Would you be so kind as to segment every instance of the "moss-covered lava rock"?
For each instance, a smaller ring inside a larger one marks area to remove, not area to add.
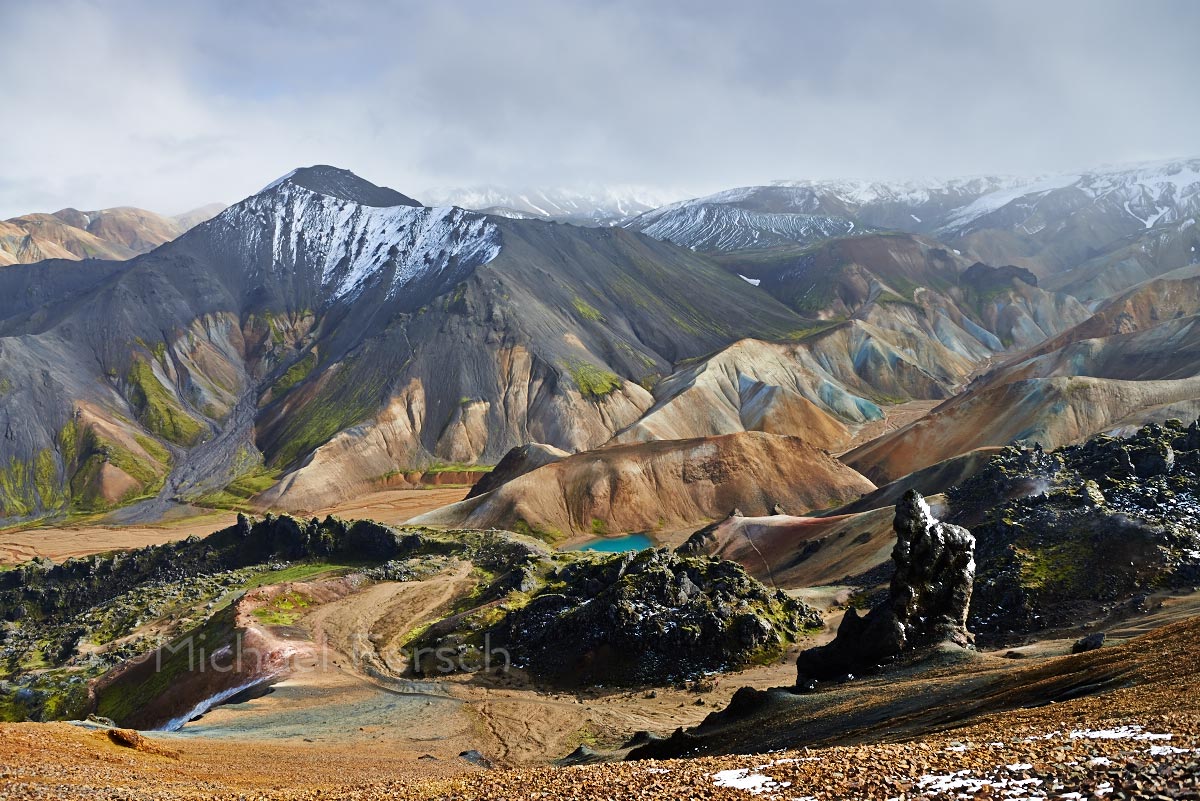
[[[1147,425],[1128,438],[1101,436],[1050,453],[1009,446],[973,477],[948,493],[954,515],[947,519],[970,528],[977,538],[977,578],[971,606],[970,627],[978,634],[994,640],[1037,630],[1072,625],[1091,613],[1138,601],[1151,591],[1200,582],[1200,426],[1171,420],[1162,425]]]
[[[776,657],[805,630],[821,627],[821,617],[803,603],[761,584],[736,563],[709,558],[689,558],[664,550],[652,550],[616,555],[578,554],[540,579],[527,572],[524,584],[530,592],[515,591],[504,604],[494,608],[494,621],[483,631],[447,631],[445,626],[434,626],[418,644],[428,658],[415,664],[417,670],[435,671],[438,648],[458,650],[466,642],[486,635],[490,649],[504,648],[515,664],[542,680],[559,685],[597,684],[616,685],[661,684],[715,671],[728,670]]]

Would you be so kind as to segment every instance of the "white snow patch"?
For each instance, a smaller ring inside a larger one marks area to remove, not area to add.
[[[777,782],[773,779],[765,775],[757,773],[751,773],[749,768],[723,770],[711,776],[716,786],[743,790],[752,794],[757,795],[770,790],[778,790],[790,786],[790,782]]]
[[[1157,733],[1145,732],[1141,725],[1129,725],[1101,730],[1073,730],[1070,734],[1071,739],[1109,740],[1130,739],[1139,741],[1162,740],[1172,739],[1173,735],[1169,733]]]
[[[761,282],[761,279],[751,278],[746,276],[739,273],[738,276],[748,283],[754,286],[759,286]]]
[[[921,218],[914,214],[909,213],[911,214],[909,215],[912,219],[918,223],[922,222]]]
[[[493,261],[500,252],[499,228],[485,216],[455,208],[428,208],[407,206],[375,207],[317,193],[293,184],[281,184],[283,189],[253,197],[223,213],[217,220],[252,234],[243,245],[250,259],[263,248],[270,247],[271,269],[280,274],[311,272],[333,300],[353,296],[370,286],[393,298],[402,288],[422,277]],[[258,231],[266,231],[272,241],[259,241]],[[248,217],[253,224],[242,225]]]
[[[261,677],[219,692],[200,702],[183,715],[172,719],[162,726],[160,730],[165,731],[177,731],[194,718],[204,714],[224,701],[269,679],[269,677]]]

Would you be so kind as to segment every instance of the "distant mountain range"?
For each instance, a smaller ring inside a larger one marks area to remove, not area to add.
[[[659,207],[676,198],[669,193],[648,188],[619,186],[587,189],[553,189],[549,188],[514,190],[497,187],[481,187],[462,189],[434,189],[422,194],[421,199],[432,206],[456,206],[510,218],[554,220],[589,226],[604,226],[616,224]]]
[[[70,207],[50,214],[40,213],[24,215],[0,222],[0,266],[52,259],[128,259],[151,250],[175,238],[187,230],[217,214],[226,207],[222,204],[210,204],[179,215],[167,216],[132,207],[119,207],[94,211],[79,211]]]
[[[836,236],[856,235],[881,230],[896,230],[932,236],[972,259],[995,265],[1025,266],[1052,287],[1091,301],[1177,267],[1200,261],[1200,234],[1195,223],[1200,212],[1200,158],[1112,168],[1031,179],[990,177],[921,183],[779,181],[772,185],[744,187],[660,207],[623,223],[626,227],[703,252],[726,252],[804,246]]]
[[[153,248],[151,216],[60,211],[53,228],[110,243],[110,258],[78,262],[79,253],[0,271],[0,517],[10,521],[127,507],[120,520],[153,519],[177,501],[312,510],[369,490],[394,474],[427,468],[494,464],[513,447],[537,443],[565,452],[758,431],[838,452],[855,444],[899,402],[943,401],[935,440],[916,425],[853,451],[849,463],[878,484],[1003,439],[1045,439],[1051,445],[1193,405],[1190,374],[1162,337],[1184,337],[1197,254],[1198,161],[1093,172],[1032,182],[991,178],[923,184],[782,183],[732,190],[614,220],[637,209],[632,195],[462,194],[432,206],[330,166],[299,168],[181,235],[159,225],[161,244]],[[1134,348],[1145,370],[1131,378],[1104,355]],[[1086,413],[1070,400],[1081,374],[1093,382]],[[496,212],[491,202],[536,206],[536,213]],[[561,225],[569,213],[588,226]]]

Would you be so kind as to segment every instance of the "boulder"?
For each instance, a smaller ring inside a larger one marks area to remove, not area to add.
[[[898,537],[892,555],[895,567],[888,598],[862,617],[854,608],[848,610],[832,643],[803,651],[797,661],[797,687],[807,689],[819,682],[872,673],[904,653],[942,643],[970,647],[974,639],[965,626],[975,572],[974,553],[975,540],[966,529],[936,520],[921,495],[910,489],[897,504],[893,527]]]
[[[1107,635],[1103,632],[1096,632],[1080,639],[1073,644],[1071,653],[1076,654],[1098,649],[1102,647]]]

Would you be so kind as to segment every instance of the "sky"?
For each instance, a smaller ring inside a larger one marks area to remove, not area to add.
[[[0,110],[0,218],[33,211],[132,205],[172,214],[212,201],[235,202],[297,166],[328,162],[419,198],[429,188],[493,185],[512,187],[649,186],[684,197],[779,178],[891,179],[1060,172],[1107,164],[1200,155],[1200,4],[1191,0],[975,0],[964,2],[863,0],[528,2],[301,0],[142,2],[138,0],[0,0]]]

